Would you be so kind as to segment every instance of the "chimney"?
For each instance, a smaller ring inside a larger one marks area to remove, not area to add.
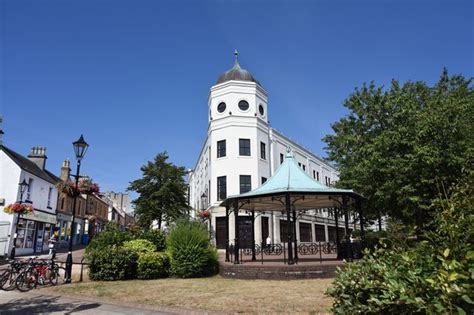
[[[70,166],[70,162],[67,158],[63,163],[61,168],[60,179],[63,181],[67,181],[70,177],[70,173],[71,171]]]
[[[46,152],[46,148],[44,147],[32,147],[31,152],[28,156],[29,159],[36,164],[39,168],[43,170],[45,169],[46,159],[47,159]]]

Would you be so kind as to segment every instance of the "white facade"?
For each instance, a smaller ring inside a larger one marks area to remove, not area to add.
[[[38,252],[41,252],[47,248],[47,244],[56,223],[56,211],[58,192],[53,179],[49,180],[44,180],[50,176],[45,173],[45,176],[40,177],[34,174],[39,171],[39,166],[34,173],[26,170],[36,166],[33,162],[24,169],[4,150],[10,150],[1,145],[0,150],[0,256],[11,251],[15,229],[14,220],[17,221],[17,215],[6,214],[4,211],[5,206],[20,201],[21,196],[18,184],[24,180],[30,185],[22,197],[22,202],[32,203],[35,210],[33,214],[21,216],[17,234],[17,238],[16,255],[20,255]],[[27,158],[23,158],[25,163],[29,162]]]
[[[226,189],[226,196],[237,195],[241,193],[241,176],[250,176],[251,190],[260,186],[264,180],[270,178],[281,163],[288,147],[292,148],[295,160],[306,173],[323,184],[330,185],[338,180],[338,173],[336,169],[308,150],[271,127],[268,122],[268,93],[247,71],[240,68],[237,62],[233,68],[222,75],[217,84],[211,87],[208,102],[209,120],[207,136],[195,167],[189,176],[190,194],[190,205],[196,213],[204,209],[210,210],[213,236],[218,246],[222,248],[222,218],[225,218],[225,208],[219,206],[224,196],[218,196],[218,178],[225,177]],[[297,222],[297,238],[300,242],[299,222],[311,223],[304,226],[306,232],[303,238],[307,241],[314,241],[318,240],[316,229],[324,233],[324,241],[330,241],[328,228],[334,225],[333,220],[315,211],[313,215],[303,215]],[[258,244],[268,236],[263,235],[268,233],[273,242],[280,242],[280,214],[267,214],[258,215],[255,222],[255,240]],[[234,238],[234,219],[232,214],[229,219],[230,235],[230,243]],[[250,154],[246,156],[245,144],[241,152],[241,145],[250,140]],[[244,104],[243,109],[239,108],[240,101],[248,102],[248,107]],[[225,155],[222,149],[222,141],[225,141]],[[262,220],[269,222],[263,225]],[[250,188],[244,185],[243,189]]]

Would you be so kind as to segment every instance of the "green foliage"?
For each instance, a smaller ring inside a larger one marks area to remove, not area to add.
[[[189,221],[182,219],[177,222],[176,226],[172,229],[168,239],[168,249],[171,259],[171,273],[175,276],[186,278],[191,277],[195,277],[208,276],[216,274],[218,270],[218,260],[217,251],[210,244],[207,228],[201,223],[196,221]]]
[[[170,261],[169,257],[167,253],[149,252],[140,254],[138,260],[138,264],[137,277],[140,279],[154,279],[167,277],[169,274],[170,265]]]
[[[389,88],[377,87],[372,83],[356,90],[345,102],[344,106],[349,110],[349,114],[332,125],[335,134],[324,137],[329,158],[336,163],[340,171],[340,180],[337,186],[353,188],[369,199],[364,203],[365,213],[375,219],[380,211],[407,224],[417,223],[419,227],[433,216],[431,204],[438,194],[436,183],[441,182],[448,186],[457,183],[463,176],[462,169],[474,160],[474,90],[471,82],[460,75],[450,76],[445,69],[438,82],[432,87],[423,82],[408,82],[401,86],[398,81],[393,80]]]
[[[167,162],[168,156],[166,152],[158,154],[153,161],[141,167],[143,177],[130,183],[128,190],[137,192],[140,196],[132,202],[135,204],[135,214],[138,219],[138,223],[145,227],[149,228],[153,220],[157,220],[160,229],[162,220],[169,222],[173,222],[179,218],[185,216],[188,208],[186,195],[187,193],[187,186],[184,180],[186,173],[185,168],[176,166],[172,163]]]
[[[106,225],[104,230],[93,238],[85,250],[86,255],[98,251],[102,251],[111,246],[122,246],[123,242],[133,239],[133,235],[127,231],[123,231],[119,229],[116,223],[111,222]]]
[[[90,253],[87,257],[89,264],[89,276],[91,280],[100,280],[107,281],[133,279],[136,278],[137,264],[138,255],[136,252],[116,246],[109,246]]]
[[[161,230],[155,229],[148,229],[139,234],[139,238],[141,239],[145,239],[151,242],[155,245],[156,249],[154,250],[159,251],[163,251],[166,247],[166,238],[164,234]]]
[[[423,241],[412,244],[403,233],[394,233],[372,252],[367,252],[361,261],[347,265],[346,269],[338,271],[333,287],[327,293],[334,298],[333,312],[343,314],[361,313],[378,314],[387,314],[400,313],[404,314],[421,313],[433,314],[472,313],[474,309],[474,253],[473,249],[474,231],[474,205],[473,198],[474,176],[472,170],[465,173],[463,179],[450,193],[436,200],[432,207],[438,208],[430,229],[425,233]]]
[[[137,239],[133,240],[127,241],[123,243],[123,248],[127,250],[136,252],[139,256],[142,253],[148,253],[153,252],[156,250],[156,246],[151,242],[147,240],[143,239]]]

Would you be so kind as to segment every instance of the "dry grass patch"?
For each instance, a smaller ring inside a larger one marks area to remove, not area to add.
[[[332,279],[297,280],[287,281],[253,280],[241,280],[227,279],[217,276],[211,278],[189,279],[134,280],[128,281],[102,282],[87,282],[55,287],[48,289],[58,293],[71,293],[94,297],[105,297],[133,303],[162,306],[169,306],[229,313],[242,312],[248,313],[289,312],[311,313],[328,312],[331,305],[332,300],[323,294],[331,284]]]

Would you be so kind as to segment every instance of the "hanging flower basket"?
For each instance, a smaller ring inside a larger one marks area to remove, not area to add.
[[[70,197],[75,197],[78,193],[78,192],[75,185],[76,184],[69,180],[67,181],[61,181],[56,185],[59,192],[62,193],[63,193]]]
[[[67,196],[74,197],[80,194],[91,194],[99,192],[99,187],[97,183],[93,183],[90,179],[84,178],[79,180],[77,187],[76,187],[75,183],[70,180],[66,181],[62,181],[57,184],[58,191],[67,195]]]
[[[79,180],[78,188],[81,194],[88,194],[99,193],[99,187],[97,183],[93,183],[92,180],[88,179],[83,179]]]
[[[8,214],[23,214],[21,215],[33,213],[34,209],[32,205],[32,204],[25,203],[21,203],[17,202],[17,203],[10,204],[8,205],[4,208],[4,212]]]
[[[209,210],[205,210],[198,213],[199,218],[204,219],[202,220],[206,220],[210,218],[210,212]]]

